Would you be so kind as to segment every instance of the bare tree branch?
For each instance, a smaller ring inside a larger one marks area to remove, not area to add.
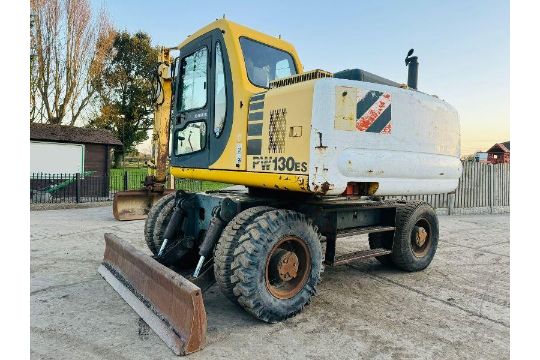
[[[33,16],[33,24],[31,28],[31,50],[35,57],[31,74],[31,87],[36,89],[31,94],[31,121],[37,121],[39,112],[43,114],[46,122],[56,124],[66,123],[74,125],[87,108],[96,100],[97,73],[101,72],[109,55],[115,33],[104,10],[94,16],[89,0],[31,0],[31,8]]]

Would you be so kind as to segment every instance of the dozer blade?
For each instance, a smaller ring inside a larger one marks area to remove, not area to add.
[[[105,240],[106,246],[103,262],[98,271],[103,277],[135,311],[172,350],[176,355],[184,355],[201,350],[205,342],[207,326],[207,321],[201,289],[177,273],[166,267],[113,234],[105,233]]]
[[[175,191],[176,190],[166,190],[163,192],[154,192],[143,190],[130,190],[116,193],[114,197],[113,206],[113,214],[115,219],[120,221],[129,220],[138,220],[145,219],[150,209],[156,201],[157,202],[162,197]]]

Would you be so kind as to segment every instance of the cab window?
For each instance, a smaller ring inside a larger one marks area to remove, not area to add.
[[[259,87],[263,87],[268,88],[270,81],[290,76],[296,74],[296,68],[292,56],[287,52],[241,36],[240,42],[247,72],[250,82]]]
[[[188,123],[184,129],[177,131],[176,138],[175,155],[179,156],[180,155],[190,154],[201,150],[205,148],[206,142],[206,124],[203,120],[199,122],[194,122]]]
[[[220,136],[223,130],[226,114],[226,91],[223,56],[222,55],[221,46],[219,42],[216,42],[215,61],[216,66],[215,79],[215,97],[214,120],[214,133],[216,137]]]
[[[179,90],[181,94],[179,98],[180,103],[178,107],[181,111],[187,111],[201,108],[205,106],[207,101],[207,48],[204,47],[190,55],[183,58],[180,65],[180,86]]]

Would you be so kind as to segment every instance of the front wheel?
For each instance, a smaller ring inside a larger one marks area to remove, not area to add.
[[[254,219],[252,223],[247,227],[244,235],[240,238],[238,247],[235,251],[233,263],[234,273],[232,280],[234,287],[233,291],[239,304],[255,317],[261,320],[272,323],[284,320],[293,316],[301,311],[315,293],[323,270],[322,261],[321,236],[316,227],[302,214],[288,210],[280,209],[266,212]]]

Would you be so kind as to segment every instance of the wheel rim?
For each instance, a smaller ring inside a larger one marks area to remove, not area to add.
[[[311,258],[309,250],[307,246],[303,240],[294,236],[286,236],[275,244],[267,257],[265,270],[266,286],[269,292],[275,297],[279,299],[288,299],[293,297],[301,291],[307,281],[309,273],[311,269]]]
[[[411,235],[411,246],[413,253],[416,257],[423,257],[427,255],[431,247],[432,242],[431,235],[431,227],[428,221],[424,219],[421,219],[416,222]]]

